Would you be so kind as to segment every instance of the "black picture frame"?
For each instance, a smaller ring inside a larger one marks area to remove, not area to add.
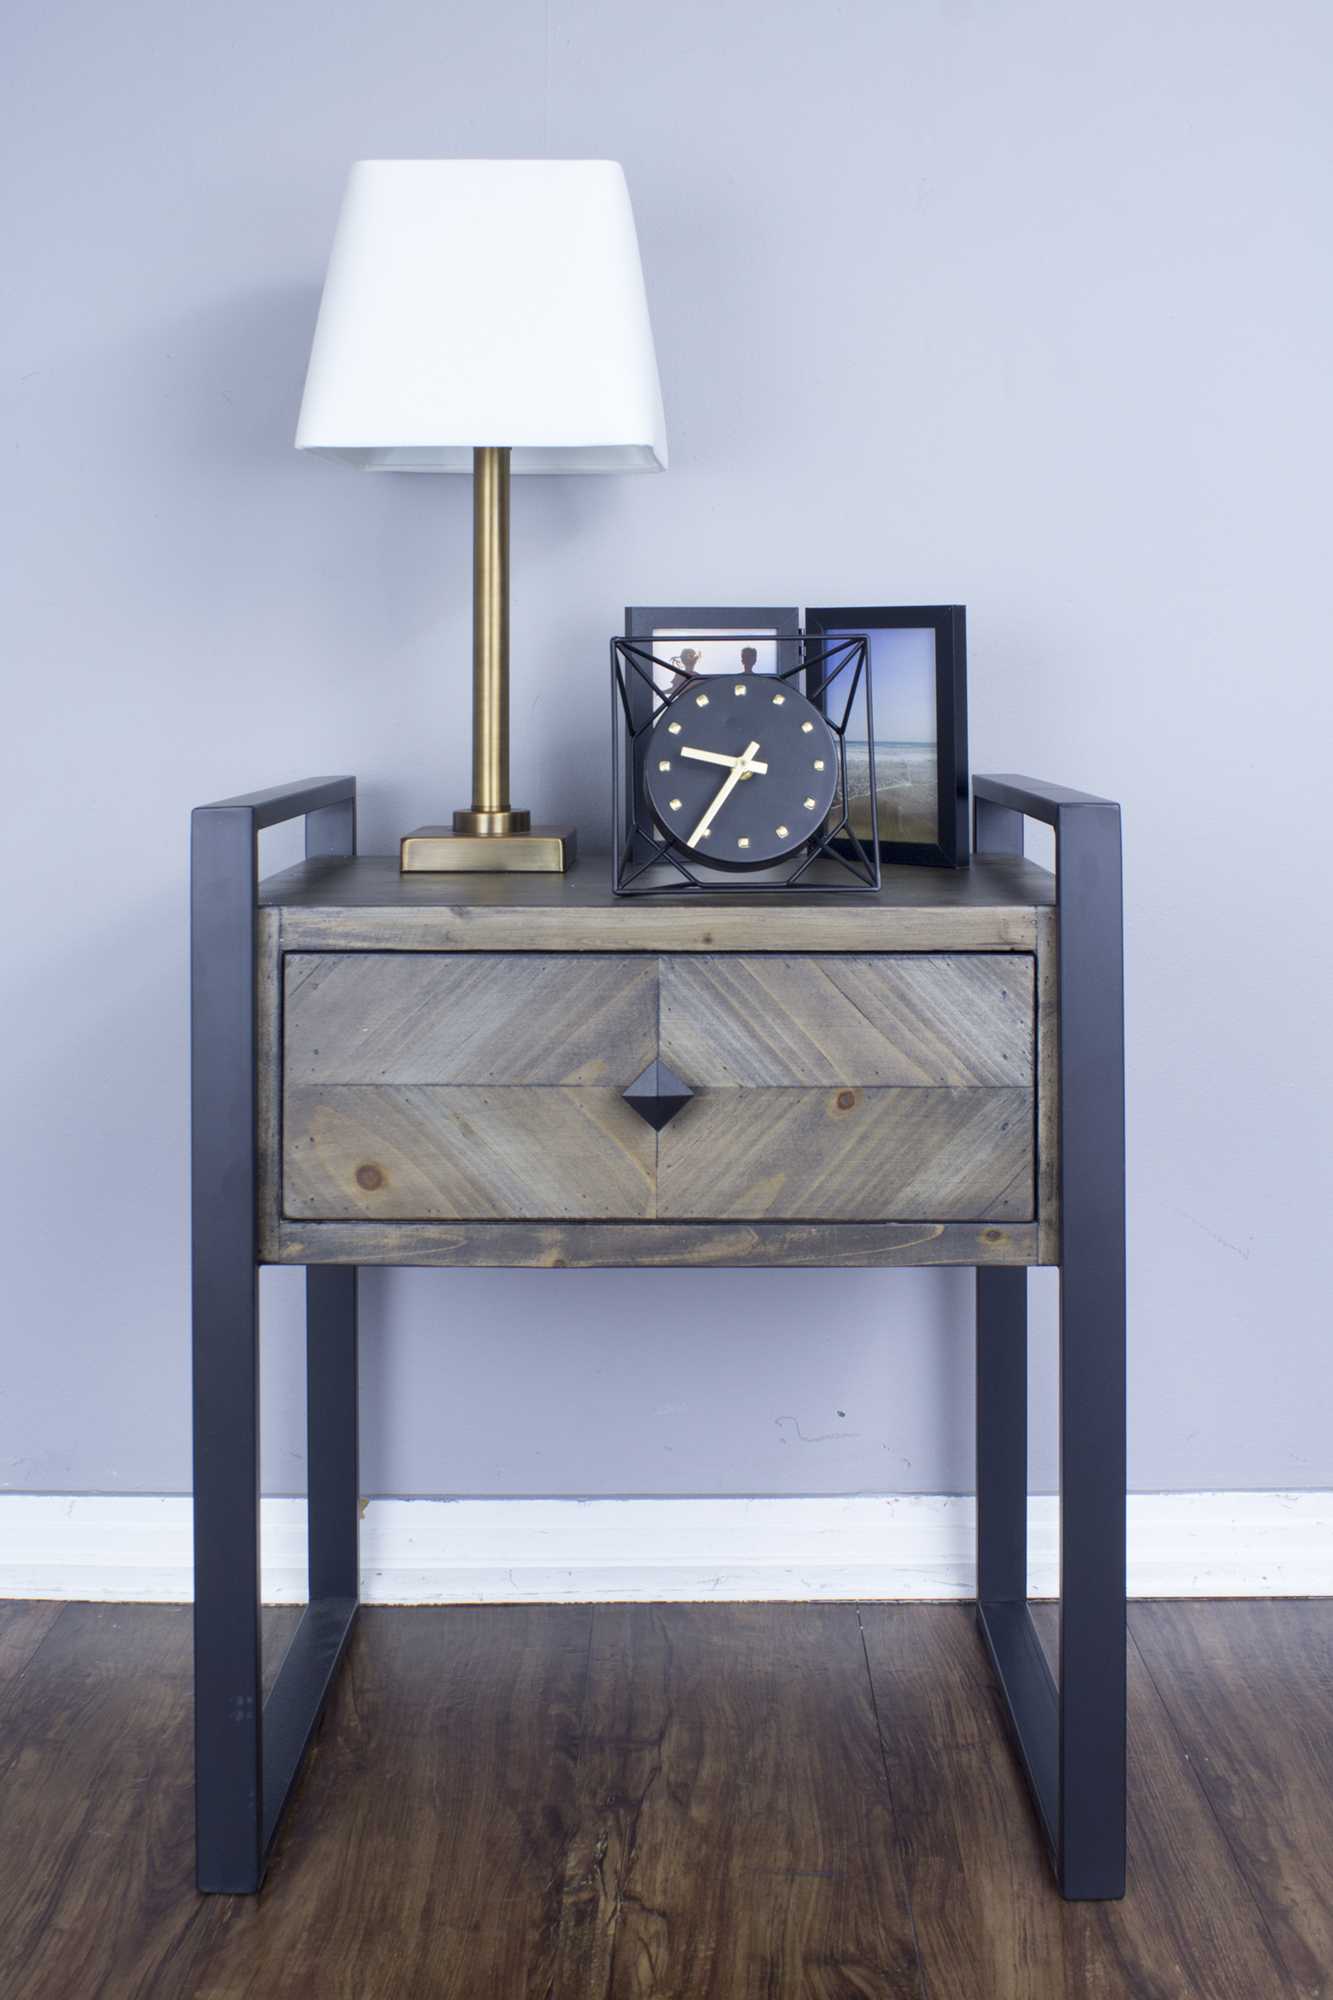
[[[626,606],[624,614],[624,635],[627,640],[648,644],[657,630],[667,630],[703,635],[711,631],[758,633],[774,632],[777,641],[780,670],[799,657],[801,631],[799,607],[724,607]],[[633,798],[642,783],[642,758],[646,744],[646,724],[650,721],[654,702],[653,689],[636,674],[627,674],[625,693],[629,706],[628,723],[639,761],[631,782],[624,787],[623,812],[617,811],[614,831],[617,844],[633,845]]]
[[[655,631],[668,631],[706,637],[710,632],[761,635],[773,634],[777,652],[777,672],[785,672],[796,660],[801,634],[799,607],[712,607],[626,606],[624,636],[634,641],[650,641]]]
[[[882,863],[946,867],[964,866],[970,861],[970,815],[967,710],[966,611],[963,605],[806,607],[803,623],[808,635],[866,634],[871,640],[871,679],[874,684],[873,634],[885,630],[929,630],[934,634],[936,787],[935,835],[931,840],[909,841],[887,837],[882,819],[879,829],[879,850]],[[874,760],[881,782],[891,764],[889,731],[892,707],[877,690],[874,697],[877,714]]]

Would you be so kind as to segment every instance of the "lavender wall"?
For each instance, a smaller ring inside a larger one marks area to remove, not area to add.
[[[7,286],[3,344],[5,899],[5,1365],[0,1382],[0,1481],[18,1489],[165,1491],[188,1485],[185,1221],[185,870],[187,810],[206,798],[337,768],[359,773],[369,849],[460,801],[467,789],[468,485],[358,474],[290,448],[317,292],[346,166],[357,155],[493,154],[619,157],[635,198],[671,431],[667,478],[524,481],[514,492],[515,795],[552,819],[606,822],[604,641],[625,602],[966,601],[970,615],[974,760],[1122,796],[1127,820],[1132,1291],[1132,1479],[1139,1488],[1329,1485],[1330,950],[1321,844],[1330,724],[1326,470],[1330,455],[1329,10],[1315,0],[1071,8],[1061,0],[858,0],[818,9],[794,0],[454,0],[284,0],[19,1],[7,14],[0,72]],[[967,1274],[371,1274],[366,1281],[365,1474],[370,1491],[494,1493],[955,1490],[971,1484]],[[302,1485],[297,1276],[267,1276],[268,1484]],[[1053,1485],[1051,1284],[1040,1279],[1034,1485]]]

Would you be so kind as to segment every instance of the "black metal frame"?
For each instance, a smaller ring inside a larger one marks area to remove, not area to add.
[[[764,679],[791,682],[822,711],[837,744],[839,786],[824,826],[791,859],[742,873],[687,856],[656,824],[644,777],[646,746],[661,715],[673,698],[657,686],[656,672],[669,664],[654,653],[650,641],[615,637],[611,639],[613,821],[612,888],[620,896],[747,895],[796,891],[812,895],[878,892],[880,884],[873,760],[871,751],[871,835],[867,842],[852,831],[848,806],[846,730],[859,695],[869,738],[874,733],[866,639],[858,634],[819,640],[813,652],[800,632],[782,634],[792,641],[790,664]],[[712,676],[692,677],[702,688]],[[683,636],[707,639],[707,631]]]
[[[355,850],[355,781],[340,776],[259,792],[196,809],[191,820],[191,1089],[196,1819],[198,1888],[242,1894],[258,1889],[283,1808],[349,1637],[358,1604],[357,1397],[357,1273],[351,1265],[307,1269],[307,1378],[309,1600],[266,1702],[261,1699],[256,1031],[257,842],[260,829],[304,815],[307,857],[351,855]]]
[[[355,852],[355,781],[331,777],[224,801],[193,814],[191,1010],[197,1882],[203,1892],[257,1891],[280,1817],[348,1641],[358,1604],[357,1270],[348,1264],[307,1268],[307,1324],[310,1601],[265,1704],[260,1695],[257,995],[257,839],[261,828],[304,815],[308,857]],[[1052,825],[1057,841],[1059,1088],[1061,1583],[1059,1686],[1049,1670],[1026,1600],[1027,1271],[1023,1267],[977,1269],[977,1614],[1066,1899],[1114,1899],[1124,1894],[1126,1801],[1125,1672],[1125,1268],[1122,913],[1119,808],[1112,802],[1022,778],[986,776],[975,780],[977,852],[1021,854],[1024,815]]]
[[[1126,1332],[1122,897],[1120,812],[1114,802],[1015,776],[986,776],[975,779],[977,853],[1022,854],[1024,815],[1049,824],[1056,833],[1059,1018],[1060,1407],[1060,1660],[1057,1686],[1035,1630],[1027,1601],[1027,1269],[977,1269],[977,1613],[1052,1855],[1060,1892],[1070,1900],[1118,1899],[1125,1891],[1126,1787]]]
[[[936,755],[937,779],[937,839],[933,842],[878,841],[883,863],[951,867],[967,864],[969,857],[969,765],[967,717],[966,612],[962,605],[902,607],[823,607],[805,610],[804,625],[808,634],[872,633],[877,630],[931,629],[935,637]],[[867,672],[873,689],[873,656]]]

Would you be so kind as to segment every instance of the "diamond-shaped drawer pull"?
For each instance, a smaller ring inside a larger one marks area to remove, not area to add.
[[[625,1100],[645,1121],[660,1131],[692,1097],[693,1091],[659,1059],[655,1059],[622,1093]]]

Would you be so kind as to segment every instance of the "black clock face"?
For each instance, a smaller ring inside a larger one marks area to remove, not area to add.
[[[711,676],[693,680],[663,709],[646,747],[645,787],[655,819],[674,844],[711,865],[732,868],[762,867],[791,856],[818,832],[833,803],[838,781],[838,740],[819,710],[790,684],[770,676],[750,675],[742,677]]]

